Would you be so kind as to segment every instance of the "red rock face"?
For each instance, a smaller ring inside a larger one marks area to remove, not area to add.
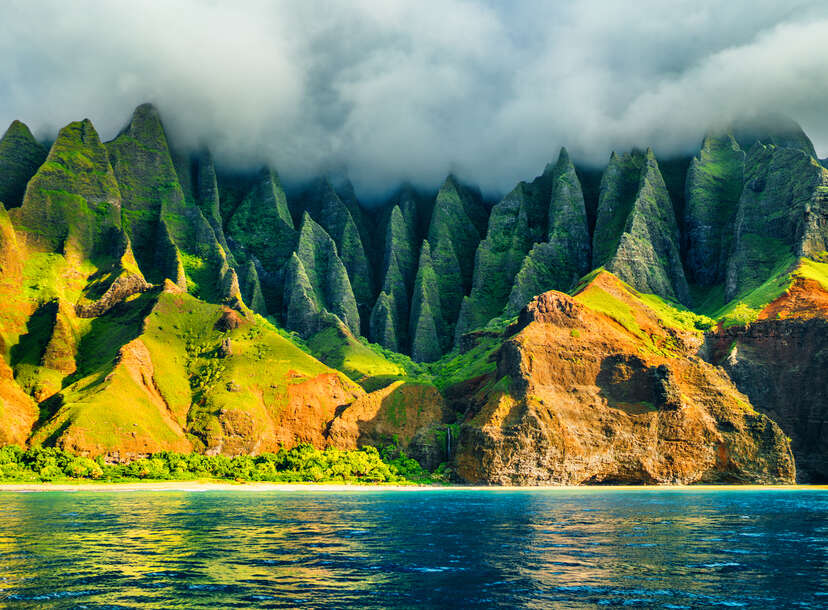
[[[552,291],[536,297],[520,316],[517,333],[500,348],[496,373],[466,396],[469,406],[461,431],[457,460],[457,473],[467,481],[486,484],[677,483],[711,482],[792,483],[796,472],[789,444],[779,427],[767,417],[754,411],[748,400],[722,372],[684,350],[667,355],[649,344],[605,315],[591,310],[564,294]]]
[[[828,408],[825,397],[828,393],[828,318],[828,294],[811,280],[798,280],[787,293],[766,307],[757,321],[746,327],[733,327],[719,331],[709,338],[712,361],[725,369],[739,389],[747,395],[756,409],[772,418],[790,439],[797,466],[798,482],[828,483]]]

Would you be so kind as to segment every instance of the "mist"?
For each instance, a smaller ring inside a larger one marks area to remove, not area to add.
[[[159,108],[172,141],[181,149],[208,145],[222,166],[240,169],[271,163],[288,183],[297,184],[321,173],[349,174],[361,198],[378,197],[404,180],[433,190],[450,170],[490,194],[506,192],[519,180],[532,178],[566,146],[575,160],[588,165],[603,165],[612,151],[651,145],[661,158],[694,152],[705,132],[734,120],[776,111],[799,121],[823,157],[828,153],[828,6],[823,2],[734,1],[624,2],[502,2],[359,0],[348,2],[228,2],[187,0],[130,2],[78,0],[70,2],[5,1],[0,10],[0,131],[15,118],[25,121],[39,138],[51,139],[63,124],[88,116],[105,140],[115,137],[137,105],[148,100]]]

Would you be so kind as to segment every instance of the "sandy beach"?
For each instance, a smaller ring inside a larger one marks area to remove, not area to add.
[[[572,491],[601,493],[615,491],[653,492],[674,491],[700,492],[705,491],[828,491],[828,485],[686,485],[612,486],[530,486],[526,487],[508,486],[421,485],[301,483],[279,483],[251,482],[241,483],[217,481],[153,481],[145,482],[102,483],[98,482],[80,483],[0,483],[0,492],[30,493],[35,492],[245,492],[331,492],[391,492],[479,491],[500,492],[531,491]]]

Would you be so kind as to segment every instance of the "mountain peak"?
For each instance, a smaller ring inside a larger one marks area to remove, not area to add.
[[[3,138],[10,137],[15,137],[24,138],[33,142],[37,142],[26,124],[16,119],[11,122],[4,135]]]
[[[15,120],[10,125],[0,141],[0,200],[8,207],[18,207],[22,202],[26,185],[46,158],[47,150],[37,142],[26,125],[20,121]]]
[[[119,135],[127,133],[138,140],[143,142],[152,141],[157,141],[162,139],[166,141],[166,137],[160,115],[157,109],[152,104],[146,103],[138,106],[134,111],[128,124]]]

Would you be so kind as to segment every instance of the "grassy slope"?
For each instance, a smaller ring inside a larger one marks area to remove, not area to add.
[[[700,335],[704,330],[713,326],[714,321],[707,317],[693,312],[681,305],[651,294],[642,294],[612,274],[600,268],[585,276],[574,291],[574,299],[594,310],[607,315],[616,321],[630,333],[640,338],[647,350],[667,356],[671,355],[678,347],[672,331],[684,334]]]
[[[795,280],[799,278],[816,280],[828,291],[828,264],[808,258],[785,257],[774,269],[770,277],[756,287],[740,295],[728,303],[724,303],[724,292],[722,287],[718,286],[703,292],[699,292],[695,295],[699,300],[698,311],[713,318],[725,328],[731,326],[748,324],[757,319],[763,308],[788,291]]]
[[[113,313],[93,320],[96,327],[85,334],[79,358],[80,366],[74,382],[63,390],[64,404],[38,428],[34,436],[35,442],[53,441],[62,435],[82,440],[82,444],[109,449],[131,445],[131,437],[146,441],[148,449],[182,449],[182,429],[203,438],[221,434],[218,415],[227,411],[250,412],[256,421],[268,419],[269,412],[260,412],[263,407],[276,410],[286,402],[286,384],[300,382],[332,371],[283,336],[263,317],[243,319],[237,328],[224,332],[215,327],[224,310],[221,306],[205,303],[189,295],[164,292],[159,295],[143,295]],[[151,357],[151,380],[144,371],[136,377],[132,368],[112,364],[119,344],[135,338],[140,339]],[[232,356],[220,357],[219,348],[223,339],[230,339]],[[149,399],[142,382],[156,389],[164,404]],[[353,387],[351,382],[341,375],[344,384]]]
[[[649,338],[636,318],[635,309],[628,299],[622,299],[604,289],[595,279],[604,274],[610,276],[636,301],[649,310],[667,327],[687,332],[699,333],[719,323],[725,328],[736,325],[747,324],[755,320],[767,305],[788,291],[796,278],[815,280],[828,292],[828,263],[808,258],[794,259],[790,257],[779,262],[771,276],[757,287],[744,293],[732,301],[724,303],[724,287],[719,285],[704,289],[696,288],[693,295],[696,306],[691,310],[682,305],[651,294],[642,294],[602,269],[595,270],[583,278],[573,292],[577,300],[595,310],[609,315],[627,329],[647,342]]]
[[[307,342],[310,352],[329,366],[341,371],[350,378],[359,383],[363,383],[374,377],[400,377],[406,375],[405,367],[386,358],[383,354],[384,350],[375,345],[362,342],[350,334],[344,335],[336,328],[330,327],[313,335]]]

